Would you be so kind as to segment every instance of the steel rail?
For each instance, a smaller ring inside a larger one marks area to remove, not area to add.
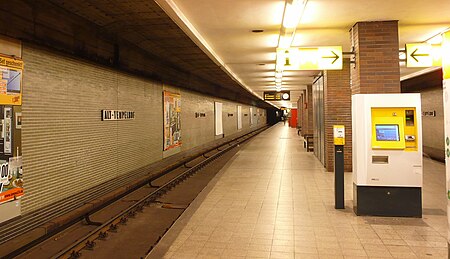
[[[102,240],[108,236],[108,232],[116,232],[119,225],[127,222],[128,218],[135,216],[137,212],[143,211],[145,205],[147,206],[179,184],[191,176],[196,173],[206,165],[236,146],[256,135],[267,128],[266,127],[261,129],[251,132],[231,141],[227,142],[215,149],[219,152],[206,157],[204,152],[202,156],[206,159],[189,168],[182,173],[161,186],[122,212],[101,225],[94,230],[75,242],[71,245],[51,258],[66,258],[73,259],[81,257],[81,250],[86,249],[93,249],[95,246],[95,241],[98,239]],[[224,149],[219,149],[224,147]]]

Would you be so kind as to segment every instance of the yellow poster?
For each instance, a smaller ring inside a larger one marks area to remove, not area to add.
[[[22,88],[22,82],[23,62],[22,60],[4,56],[0,56],[0,104],[5,105],[21,105],[22,100],[22,96],[21,92]]]

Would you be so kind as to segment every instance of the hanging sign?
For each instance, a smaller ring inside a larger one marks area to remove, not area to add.
[[[342,46],[325,46],[321,47],[307,47],[293,48],[283,49],[281,48],[277,49],[277,67],[283,67],[283,70],[341,70],[343,65],[342,50]]]
[[[406,46],[406,67],[422,67],[441,66],[442,62],[441,57],[441,45],[434,45],[427,43],[407,43]]]
[[[290,91],[279,91],[281,92],[273,91],[264,91],[264,100],[275,101],[286,101],[290,100]]]

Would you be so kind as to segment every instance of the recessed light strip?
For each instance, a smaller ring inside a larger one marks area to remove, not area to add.
[[[154,0],[174,22],[183,30],[186,34],[208,57],[235,81],[255,96],[262,100],[264,100],[262,96],[256,93],[239,78],[221,59],[202,36],[190,22],[183,13],[174,2],[173,0]]]
[[[278,49],[286,49],[290,48],[294,38],[296,29],[300,21],[306,6],[308,0],[286,0],[282,23],[279,36],[278,43]],[[275,74],[276,72],[275,81],[276,83],[280,82],[281,83],[282,79],[282,73],[284,69],[284,55],[280,55],[281,52],[277,51],[275,63],[276,63]],[[281,84],[278,87],[278,84],[276,90],[279,91],[281,90]],[[280,74],[281,76],[276,76]]]

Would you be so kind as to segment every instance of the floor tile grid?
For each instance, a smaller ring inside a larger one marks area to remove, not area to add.
[[[292,258],[296,256],[300,258],[333,256],[344,257],[362,256],[394,258],[410,258],[426,256],[442,256],[447,253],[445,238],[432,228],[425,226],[412,230],[410,226],[384,225],[371,225],[366,223],[365,218],[354,216],[350,208],[344,211],[337,211],[333,209],[332,177],[321,168],[319,163],[316,169],[314,158],[310,158],[311,168],[304,170],[292,170],[292,158],[298,150],[289,150],[287,142],[289,138],[285,135],[280,137],[279,150],[266,158],[265,169],[249,170],[248,161],[257,161],[258,153],[242,151],[239,155],[243,158],[240,163],[237,158],[221,178],[177,239],[172,245],[165,257],[175,258],[211,256],[224,257],[251,257]],[[346,177],[346,184],[351,183],[351,178]],[[266,169],[271,162],[274,164],[272,168]],[[258,181],[251,180],[258,175]],[[255,146],[262,143],[254,141]],[[270,156],[277,157],[271,160]],[[285,161],[291,159],[290,163]]]

